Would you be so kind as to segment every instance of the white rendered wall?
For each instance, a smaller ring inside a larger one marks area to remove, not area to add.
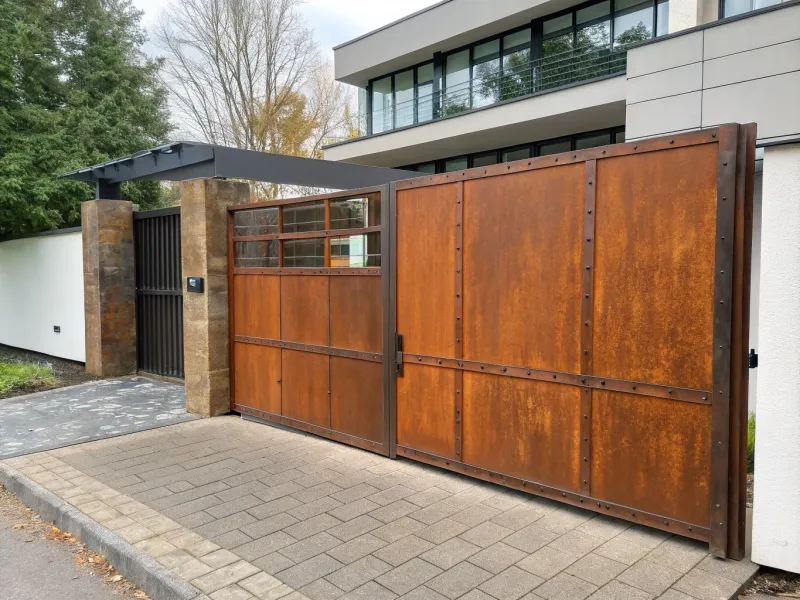
[[[752,559],[755,563],[800,573],[800,235],[800,144],[767,147],[764,156],[759,319],[759,352],[758,401],[756,411],[756,435]]]
[[[0,243],[0,343],[77,361],[85,362],[85,331],[82,252],[82,236],[80,231],[20,239]],[[53,332],[56,325],[61,327],[61,333]]]

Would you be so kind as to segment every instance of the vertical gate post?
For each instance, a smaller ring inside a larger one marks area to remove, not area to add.
[[[81,204],[83,251],[84,290],[86,346],[86,371],[94,375],[109,377],[127,375],[136,372],[135,276],[133,234],[133,205],[130,201],[110,200],[92,200]]]
[[[250,184],[223,180],[199,179],[184,182],[182,192],[181,226],[182,271],[184,279],[184,348],[185,392],[187,411],[205,417],[211,417],[229,412],[230,394],[229,382],[228,229],[227,208],[232,205],[249,203]],[[186,288],[186,280],[190,277],[204,278],[204,292],[191,294]]]

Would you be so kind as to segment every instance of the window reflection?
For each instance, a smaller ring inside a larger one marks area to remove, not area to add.
[[[443,117],[470,109],[469,50],[465,50],[446,57],[445,75],[446,89],[442,104]]]
[[[433,63],[429,63],[417,68],[417,122],[424,122],[433,119],[433,90],[434,70]]]
[[[279,266],[279,242],[276,240],[260,241],[234,242],[234,268],[270,268]]]
[[[278,233],[278,207],[273,208],[268,208],[237,211],[234,215],[234,233],[235,237],[274,234]]]
[[[653,34],[654,7],[652,2],[641,3],[640,0],[616,0],[615,5],[614,34],[614,46],[625,46],[651,38]]]
[[[392,129],[392,109],[391,76],[372,82],[372,133],[379,133]]]
[[[445,161],[444,172],[450,172],[467,169],[468,167],[468,159],[466,156],[450,159]]]
[[[394,128],[403,127],[414,123],[414,70],[409,70],[395,75],[395,119]]]
[[[498,39],[476,46],[473,53],[472,109],[497,103],[500,97],[500,60],[499,56],[500,40]]]
[[[324,250],[324,239],[315,239],[283,240],[283,266],[288,268],[323,267],[325,263]]]
[[[366,234],[337,238],[331,238],[331,267],[349,268],[364,267],[381,267],[380,232]]]
[[[330,229],[351,229],[375,226],[380,226],[380,199],[371,197],[369,198],[361,198],[338,200],[331,200],[330,205]]]
[[[314,231],[320,231],[325,229],[325,210],[323,201],[314,202],[294,205],[283,206],[283,233],[292,233]]]

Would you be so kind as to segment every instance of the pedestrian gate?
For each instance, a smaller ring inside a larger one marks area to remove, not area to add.
[[[234,208],[231,217],[233,409],[389,454],[403,456],[605,514],[709,542],[715,555],[742,558],[744,542],[745,452],[751,216],[755,126],[727,125],[682,135],[591,149],[398,182],[386,188]]]
[[[142,371],[159,375],[178,378],[184,378],[183,333],[183,316],[180,207],[134,213],[134,232],[136,280],[137,368]]]

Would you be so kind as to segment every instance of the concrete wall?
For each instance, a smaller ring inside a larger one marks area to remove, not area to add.
[[[797,233],[800,229],[800,144],[766,148],[764,160],[759,323],[760,350],[756,439],[752,558],[757,563],[800,573],[800,237]]]
[[[626,137],[627,141],[653,136],[713,126],[730,122],[757,122],[760,142],[800,134],[800,111],[797,106],[800,95],[800,4],[791,4],[750,16],[647,44],[628,52]]]
[[[67,233],[19,239],[0,243],[0,343],[77,361],[85,362],[85,334],[82,243],[81,231],[71,231]],[[55,333],[53,326],[61,326],[61,333]]]
[[[379,166],[395,166],[428,161],[456,155],[498,148],[608,127],[620,126],[625,120],[625,76],[615,77],[509,102],[415,126],[353,141],[326,148],[325,159]]]

